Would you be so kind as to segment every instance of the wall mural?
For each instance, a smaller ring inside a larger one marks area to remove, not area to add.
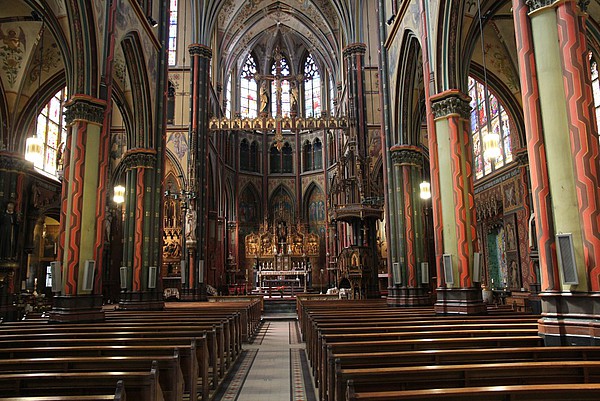
[[[271,198],[269,210],[271,214],[270,217],[271,221],[284,221],[290,224],[294,224],[294,205],[291,197],[285,187],[281,186],[277,188]]]
[[[238,212],[239,222],[242,225],[254,225],[258,223],[259,219],[259,200],[255,193],[250,186],[246,186],[240,198],[239,203],[239,208]]]
[[[323,193],[320,189],[315,187],[310,193],[308,203],[308,210],[307,212],[309,232],[314,234],[318,234],[321,238],[325,238],[325,197]]]

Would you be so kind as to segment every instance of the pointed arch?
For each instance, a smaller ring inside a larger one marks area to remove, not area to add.
[[[247,183],[240,192],[237,217],[238,221],[240,225],[257,225],[262,219],[260,204],[261,204],[261,199],[259,191],[256,188],[253,183]]]
[[[401,58],[396,86],[396,92],[398,95],[396,99],[396,106],[395,121],[394,121],[396,136],[393,140],[393,144],[417,145],[419,141],[419,131],[421,123],[419,116],[426,116],[422,112],[425,102],[424,95],[422,61],[422,52],[419,40],[415,34],[411,31],[407,30],[404,35],[401,53]]]
[[[305,192],[303,199],[303,216],[308,225],[309,232],[325,236],[324,235],[324,230],[326,217],[325,214],[325,197],[324,192],[320,186],[314,182],[311,182]]]
[[[272,192],[270,196],[268,209],[269,213],[269,217],[271,221],[278,220],[283,220],[291,223],[294,219],[296,207],[294,200],[295,198],[292,191],[284,184],[279,184]]]
[[[121,43],[128,71],[132,93],[135,124],[130,143],[132,147],[149,148],[154,148],[153,140],[151,118],[152,114],[150,95],[150,90],[146,67],[147,63],[144,59],[144,53],[139,36],[138,32],[129,32],[124,38]]]

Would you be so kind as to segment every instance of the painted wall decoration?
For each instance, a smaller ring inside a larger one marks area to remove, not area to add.
[[[308,205],[307,216],[309,233],[318,234],[321,238],[325,238],[325,223],[326,219],[325,210],[325,198],[324,194],[320,188],[314,187],[310,193],[307,204]]]
[[[167,144],[167,148],[173,152],[179,159],[181,163],[186,156],[189,148],[188,143],[188,135],[187,131],[177,131],[175,132],[170,132],[168,135]]]
[[[502,183],[503,205],[504,212],[505,214],[516,210],[522,208],[522,199],[520,185],[519,180],[515,178]]]
[[[240,225],[251,225],[258,224],[259,220],[259,213],[260,201],[257,196],[255,191],[248,184],[242,192],[239,202],[238,218]]]
[[[269,212],[271,221],[284,221],[290,224],[294,224],[294,203],[290,194],[292,193],[288,188],[281,186],[274,191],[269,203]]]
[[[17,80],[17,76],[22,65],[26,48],[26,37],[22,27],[10,26],[4,25],[4,32],[0,24],[0,60],[1,68],[5,75],[9,86],[14,86]]]

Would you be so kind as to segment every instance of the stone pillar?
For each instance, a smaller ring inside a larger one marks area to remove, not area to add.
[[[469,123],[470,114],[469,97],[457,90],[449,90],[431,97],[437,135],[439,165],[444,167],[439,169],[439,192],[443,225],[443,259],[451,263],[443,263],[443,277],[438,277],[437,301],[434,307],[437,313],[451,314],[455,313],[466,314],[478,314],[487,312],[483,302],[481,288],[474,288],[472,278],[473,254],[476,250],[476,226],[475,222],[472,162],[472,147],[470,142]]]
[[[191,58],[191,92],[190,141],[189,164],[189,176],[192,190],[197,196],[192,204],[195,214],[194,227],[190,228],[195,231],[192,241],[188,241],[188,247],[190,254],[187,285],[187,289],[183,291],[184,298],[190,300],[206,300],[205,266],[207,246],[207,228],[206,223],[208,219],[207,197],[209,193],[208,188],[207,174],[209,161],[208,154],[208,117],[209,109],[210,61],[212,57],[212,50],[207,46],[200,44],[192,44],[188,47]]]
[[[593,293],[600,291],[600,226],[599,159],[599,149],[591,88],[585,24],[587,1],[575,1],[525,0],[528,7],[537,81],[541,125],[547,158],[548,186],[546,190],[555,202],[552,206],[552,225],[544,226],[544,215],[540,216],[538,237],[542,275],[542,319],[539,326],[540,334],[548,345],[563,344],[600,344],[600,335],[595,334],[600,326],[596,325],[600,301]],[[540,241],[545,233],[549,236],[570,233],[573,247],[557,245],[563,252],[556,257],[557,265],[542,261],[542,251],[545,244]],[[530,159],[536,162],[536,153],[529,152]],[[519,14],[525,20],[526,9]]]
[[[126,196],[124,230],[123,266],[127,267],[127,289],[121,293],[119,304],[120,309],[137,310],[156,310],[164,307],[159,276],[160,272],[160,260],[152,250],[151,238],[155,220],[159,216],[152,216],[151,212],[155,194],[153,187],[156,175],[157,153],[154,149],[135,148],[125,154],[122,163],[126,170]],[[156,268],[156,278],[153,289],[149,279],[151,266]]]
[[[103,320],[101,281],[92,279],[93,283],[90,290],[89,281],[85,282],[86,265],[90,266],[94,262],[93,277],[102,278],[101,265],[97,263],[103,250],[103,246],[97,247],[98,235],[97,225],[104,221],[104,208],[99,208],[98,192],[106,178],[101,176],[102,156],[102,144],[101,135],[106,105],[104,101],[83,95],[75,95],[67,102],[65,114],[68,128],[65,144],[65,164],[62,193],[59,248],[57,257],[62,269],[62,290],[60,295],[55,296],[53,309],[50,313],[50,320],[63,322]]]
[[[430,304],[430,300],[422,284],[421,263],[425,261],[424,222],[423,209],[420,203],[420,184],[422,176],[423,160],[422,148],[409,145],[396,145],[391,148],[394,175],[397,190],[395,195],[396,201],[396,222],[399,232],[395,243],[389,244],[396,249],[397,261],[400,269],[392,268],[393,280],[394,285],[389,288],[388,305],[399,306],[418,306]],[[400,272],[400,277],[395,276]]]

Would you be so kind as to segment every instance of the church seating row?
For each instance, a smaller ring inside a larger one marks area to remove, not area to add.
[[[599,388],[600,347],[543,348],[535,324],[537,316],[520,314],[481,316],[435,316],[432,312],[415,315],[414,309],[389,309],[377,303],[370,309],[364,305],[354,309],[352,304],[333,302],[302,301],[302,326],[307,343],[308,356],[311,361],[321,400],[341,400],[476,399],[465,395],[471,392],[480,393],[479,399],[505,400],[512,399],[572,399],[558,397],[549,386],[555,383],[563,383],[562,387],[572,390],[578,399],[595,399],[590,395]],[[549,397],[541,396],[530,397],[533,392],[552,393]]]
[[[122,311],[106,312],[106,322],[89,324],[51,324],[41,321],[30,323],[23,322],[0,325],[0,394],[20,397],[47,394],[69,397],[82,397],[91,393],[112,394],[106,390],[112,386],[113,399],[116,380],[124,380],[129,399],[178,401],[198,393],[202,400],[209,400],[210,390],[215,390],[241,351],[241,343],[246,340],[243,333],[255,330],[249,302],[236,302],[219,308],[203,303],[197,307],[156,312]],[[79,388],[94,389],[87,392]],[[243,314],[248,318],[244,323]]]
[[[45,395],[39,396],[24,396],[8,397],[0,396],[0,401],[126,401],[126,393],[123,381],[119,380],[117,383],[116,389],[113,394],[108,394],[104,395],[100,394],[96,395],[57,395],[49,396]]]

